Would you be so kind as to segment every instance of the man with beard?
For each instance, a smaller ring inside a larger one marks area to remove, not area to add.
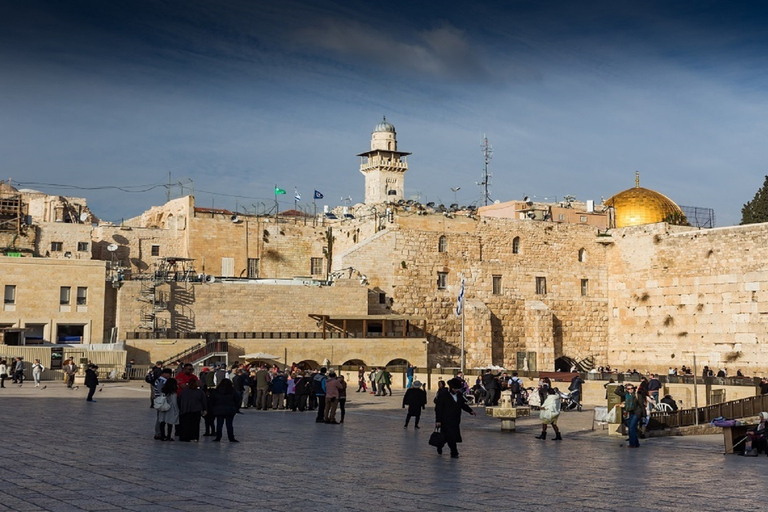
[[[440,428],[450,449],[452,458],[458,458],[459,454],[457,448],[457,443],[461,443],[462,439],[460,430],[461,412],[463,410],[476,417],[476,414],[466,402],[460,391],[463,386],[463,381],[457,378],[453,378],[446,383],[450,392],[442,392],[437,395],[435,401],[436,428]],[[438,454],[442,454],[442,447],[437,447]]]

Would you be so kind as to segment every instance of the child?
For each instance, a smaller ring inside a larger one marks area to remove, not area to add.
[[[427,402],[427,398],[426,391],[422,389],[422,383],[416,379],[413,383],[411,388],[407,389],[403,399],[403,409],[407,404],[408,410],[404,427],[407,429],[410,418],[414,416],[415,428],[419,429],[419,423],[421,411],[424,410]]]

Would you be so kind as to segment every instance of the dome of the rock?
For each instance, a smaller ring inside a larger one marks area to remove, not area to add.
[[[666,196],[656,191],[639,187],[639,177],[636,181],[636,186],[616,194],[604,202],[605,206],[613,207],[615,211],[615,227],[620,228],[630,226],[649,224],[665,221],[684,219],[684,215],[679,206]]]

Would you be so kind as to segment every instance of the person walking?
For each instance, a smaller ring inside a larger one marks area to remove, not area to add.
[[[424,411],[427,401],[426,391],[422,387],[422,383],[416,379],[410,388],[406,390],[403,399],[402,407],[404,408],[408,405],[408,410],[405,421],[404,428],[407,428],[411,417],[414,417],[414,425],[415,429],[419,429],[419,423],[422,409]]]
[[[632,383],[625,385],[625,394],[622,403],[620,404],[623,408],[625,421],[628,428],[629,438],[628,448],[635,448],[639,447],[638,428],[639,423],[642,417],[642,409],[645,407],[640,403],[640,399],[636,393],[634,385]]]
[[[12,382],[20,386],[23,384],[24,376],[24,372],[23,357],[17,357],[15,361],[14,369],[13,378]]]
[[[226,422],[227,435],[230,442],[239,442],[234,436],[233,421],[238,409],[240,402],[240,397],[236,392],[231,381],[227,379],[223,379],[217,386],[215,391],[212,395],[212,410],[216,420],[216,436],[213,441],[220,442],[222,435],[222,428]]]
[[[90,402],[94,402],[93,396],[99,384],[99,382],[96,371],[98,368],[98,366],[94,364],[89,364],[85,373],[85,380],[84,384],[89,390],[86,401]]]
[[[336,411],[338,406],[339,392],[341,385],[334,371],[330,371],[325,382],[325,405],[324,422],[328,424],[338,424],[335,417]]]
[[[5,388],[4,382],[8,376],[8,371],[7,360],[3,359],[1,360],[0,361],[0,388]]]
[[[462,438],[460,429],[461,415],[462,410],[467,412],[473,416],[477,415],[466,402],[460,391],[463,386],[462,380],[457,378],[452,378],[447,382],[448,392],[440,392],[436,397],[435,402],[436,428],[440,428],[450,449],[451,458],[458,458],[459,454],[457,447],[457,443],[462,443]],[[437,447],[438,454],[442,454],[442,447]]]
[[[358,370],[358,388],[356,392],[367,392],[366,379],[366,375],[364,367],[360,366]]]
[[[407,379],[406,388],[409,389],[412,387],[414,378],[415,368],[412,364],[409,363],[406,370],[406,375]]]
[[[376,382],[376,378],[378,373],[378,371],[376,367],[374,367],[370,372],[368,377],[371,384],[371,394],[377,395],[378,393]]]
[[[66,376],[66,385],[68,389],[72,389],[74,384],[75,377],[76,371],[77,373],[77,368],[72,359],[68,359],[65,363],[63,367],[64,372]]]
[[[557,425],[557,421],[561,411],[561,400],[557,392],[552,387],[547,387],[546,390],[547,396],[541,406],[540,417],[542,424],[542,430],[540,435],[535,437],[538,439],[546,440],[547,432],[547,425],[551,425],[556,435],[552,440],[562,440],[561,434]]]
[[[179,424],[178,384],[176,379],[168,377],[165,381],[160,390],[162,396],[170,407],[165,411],[157,409],[157,421],[160,426],[161,440],[166,441],[174,441],[173,434],[173,427]],[[172,374],[172,370],[168,369],[170,373],[165,373],[168,375]]]
[[[195,379],[189,381],[185,390],[178,395],[179,405],[179,441],[186,442],[194,441],[195,442],[199,441],[200,420],[202,416],[206,414],[207,404],[206,394],[199,386],[199,380]]]
[[[32,373],[35,385],[35,387],[40,387],[40,383],[43,371],[46,369],[41,363],[39,359],[35,359],[32,368]]]

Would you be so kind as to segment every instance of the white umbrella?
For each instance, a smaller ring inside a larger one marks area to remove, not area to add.
[[[259,352],[257,353],[253,353],[240,356],[240,358],[251,360],[251,359],[256,360],[274,360],[279,361],[281,358],[278,356],[266,353]]]

